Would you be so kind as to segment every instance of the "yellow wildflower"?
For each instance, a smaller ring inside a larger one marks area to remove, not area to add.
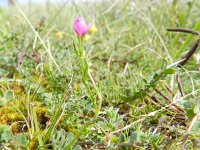
[[[85,35],[84,38],[85,41],[87,41],[91,38],[90,37],[89,35]]]
[[[56,34],[57,38],[60,40],[64,39],[63,38],[63,33],[58,31]]]
[[[97,27],[94,25],[92,25],[90,29],[90,33],[94,33],[98,31]]]

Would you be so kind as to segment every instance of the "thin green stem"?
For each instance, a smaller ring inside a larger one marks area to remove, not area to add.
[[[96,107],[96,101],[92,92],[88,83],[84,83],[84,84],[86,87],[91,99],[92,99],[93,102]]]
[[[58,109],[52,119],[52,122],[47,131],[44,137],[44,142],[46,142],[50,137],[57,124],[62,116],[63,110],[63,106],[62,108],[63,104],[64,103],[61,103],[58,108]]]
[[[95,105],[97,104],[96,100],[92,94],[92,93],[89,86],[88,82],[89,78],[91,82],[92,82],[93,86],[94,89],[98,97],[97,96],[98,105],[97,109],[95,111],[95,116],[99,116],[98,115],[101,109],[102,103],[102,97],[98,88],[96,85],[90,72],[88,63],[87,56],[86,56],[83,44],[83,40],[79,38],[80,48],[80,52],[79,52],[81,60],[81,68],[83,77],[83,81],[87,89],[89,94],[90,94],[91,99],[93,100]]]
[[[96,120],[98,116],[100,111],[101,111],[102,101],[102,97],[100,92],[90,72],[89,65],[88,66],[88,61],[84,48],[83,43],[83,39],[79,38],[78,37],[79,45],[79,49],[76,49],[76,52],[79,57],[80,57],[80,64],[82,76],[82,79],[85,86],[86,87],[91,99],[93,100],[96,109],[97,102],[98,100],[98,105],[96,110],[95,111],[95,116],[93,120],[86,123],[81,128],[74,137],[67,145],[64,149],[66,150],[70,150],[76,142],[78,138],[82,135],[84,130]],[[92,92],[89,84],[89,80],[91,81],[93,85],[92,87],[96,93],[97,95],[97,101]],[[76,48],[75,45],[74,47]]]
[[[41,133],[39,126],[39,123],[38,123],[36,111],[34,107],[32,107],[32,111],[34,123],[35,124],[36,132],[38,138],[39,146],[42,147],[44,146],[42,138]]]
[[[102,97],[100,92],[94,81],[92,76],[90,72],[90,70],[88,70],[88,74],[90,79],[93,84],[95,90],[98,96],[97,98],[98,102],[98,107],[95,113],[96,115],[97,117],[101,109],[102,105]]]
[[[90,97],[96,106],[96,102],[92,92],[89,85],[88,80],[88,70],[89,68],[87,59],[85,55],[85,51],[84,53],[83,49],[84,51],[83,46],[82,46],[79,48],[83,50],[79,50],[82,52],[79,52],[81,61],[81,67],[82,77],[83,77],[82,79],[84,84],[87,89],[88,93],[89,93]]]

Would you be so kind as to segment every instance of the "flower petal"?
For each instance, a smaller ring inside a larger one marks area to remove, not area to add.
[[[82,37],[89,32],[91,25],[88,26],[82,17],[77,17],[74,22],[74,26],[75,32],[76,32],[78,36]]]

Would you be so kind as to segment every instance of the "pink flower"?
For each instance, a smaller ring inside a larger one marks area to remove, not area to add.
[[[78,36],[82,37],[86,35],[89,31],[91,27],[91,25],[87,25],[85,21],[84,22],[84,18],[80,17],[77,17],[74,22],[74,26],[75,32],[76,32]]]

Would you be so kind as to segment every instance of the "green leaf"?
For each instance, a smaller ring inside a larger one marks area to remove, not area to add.
[[[47,76],[51,76],[52,74],[52,72],[50,68],[48,68],[50,67],[44,64],[43,66],[44,68],[45,73]]]
[[[10,130],[8,125],[4,125],[0,127],[0,143],[6,143],[13,139],[13,135],[11,131]]]
[[[192,131],[196,131],[200,132],[200,121],[196,121],[193,126]]]
[[[132,143],[140,141],[140,136],[139,132],[132,132],[130,138],[130,143]]]
[[[186,110],[186,114],[189,119],[191,119],[195,116],[195,112],[194,114],[193,109],[189,108],[187,109]]]
[[[65,130],[63,129],[61,129],[55,133],[52,137],[53,148],[56,149],[64,149],[69,142],[73,139],[74,135],[74,134],[70,132],[66,134]]]
[[[14,99],[14,95],[13,91],[9,90],[5,92],[5,97],[9,103],[9,101],[13,101],[15,98]]]
[[[16,137],[17,142],[21,145],[25,147],[26,146],[28,145],[29,141],[27,139],[26,135],[23,133],[19,133]]]
[[[177,71],[173,68],[169,68],[164,70],[164,74],[173,74]]]
[[[4,106],[7,102],[6,98],[2,97],[1,99],[0,97],[0,106]]]
[[[200,121],[196,121],[193,126],[192,129],[189,134],[191,134],[191,135],[199,137],[200,133]]]
[[[196,104],[193,109],[194,114],[195,114],[199,113],[200,109],[198,104]]]
[[[126,138],[124,134],[122,132],[119,137],[119,141],[120,143],[124,143],[126,140]]]
[[[80,145],[76,145],[73,149],[74,150],[82,150],[82,147]]]
[[[73,139],[74,135],[72,132],[68,132],[70,133],[67,133],[67,135],[66,139],[67,143],[71,141]]]
[[[4,97],[4,92],[1,88],[0,91],[0,97]]]
[[[56,147],[60,149],[64,148],[66,144],[66,133],[64,129],[60,129],[62,130],[56,132],[53,136],[52,138],[53,144],[54,149]]]

